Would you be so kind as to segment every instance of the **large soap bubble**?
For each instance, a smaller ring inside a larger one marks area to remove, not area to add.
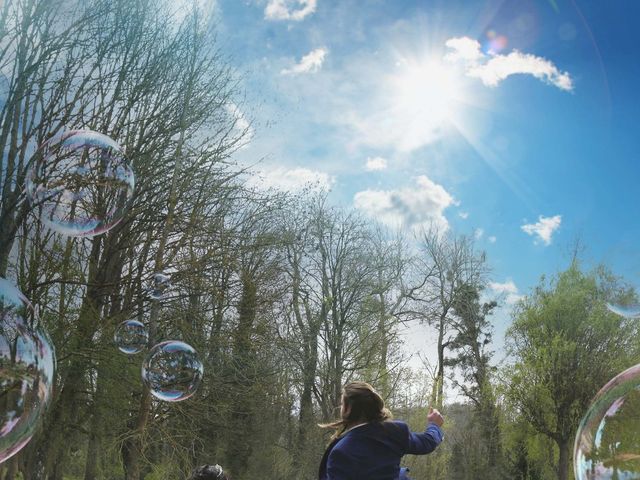
[[[26,182],[26,191],[32,205],[39,208],[40,219],[53,230],[69,236],[93,236],[106,232],[121,220],[132,198],[135,184],[133,171],[120,146],[112,139],[102,134],[88,130],[74,130],[53,138],[43,144],[33,156]]]
[[[23,448],[31,439],[38,425],[38,421],[50,400],[54,378],[54,349],[49,337],[39,323],[36,312],[30,303],[18,289],[6,279],[0,278],[0,463],[5,461]]]
[[[149,334],[147,328],[142,322],[135,320],[126,320],[119,325],[114,335],[114,342],[120,351],[126,354],[134,354],[139,352],[145,348],[149,338]]]
[[[594,399],[579,427],[574,446],[574,471],[577,480],[621,480],[640,479],[640,363],[619,374],[603,387]]]
[[[203,376],[203,365],[195,349],[186,343],[179,341],[165,341],[154,346],[148,354],[142,366],[142,379],[156,398],[164,401],[175,402],[187,399],[193,395],[197,389]]]

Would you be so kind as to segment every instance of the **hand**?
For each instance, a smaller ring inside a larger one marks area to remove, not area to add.
[[[443,417],[438,410],[434,409],[430,406],[428,417],[427,416],[428,423],[432,423],[437,425],[438,427],[442,426],[444,422],[444,418]]]

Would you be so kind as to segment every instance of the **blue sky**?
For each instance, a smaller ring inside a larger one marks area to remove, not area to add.
[[[640,228],[636,213],[640,155],[637,114],[640,109],[640,59],[638,55],[640,3],[619,1],[527,0],[510,1],[294,0],[218,0],[212,4],[220,46],[241,75],[247,99],[238,108],[255,126],[252,141],[237,156],[243,162],[257,162],[265,184],[292,189],[313,178],[332,187],[331,200],[387,223],[416,226],[433,220],[458,233],[476,234],[479,247],[486,250],[492,267],[495,291],[508,301],[528,292],[543,274],[553,273],[567,264],[570,245],[579,235],[591,262],[605,261],[635,284],[640,283],[640,259],[637,246]],[[507,322],[507,311],[500,314],[498,333]]]

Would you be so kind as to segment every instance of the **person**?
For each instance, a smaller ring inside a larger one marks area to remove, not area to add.
[[[442,441],[444,437],[441,427],[444,422],[442,415],[437,410],[430,408],[426,430],[420,433],[411,432],[407,424],[401,421],[393,421],[390,411],[386,409],[383,400],[370,384],[363,382],[351,382],[344,387],[342,396],[341,419],[333,423],[318,425],[322,428],[335,428],[335,433],[321,461],[318,474],[320,480],[396,480],[400,478],[407,478],[407,469],[400,469],[400,459],[406,454],[422,455],[433,452]]]
[[[217,464],[213,465],[207,465],[209,464],[198,467],[193,471],[189,480],[231,480],[229,476],[224,472],[221,466]]]

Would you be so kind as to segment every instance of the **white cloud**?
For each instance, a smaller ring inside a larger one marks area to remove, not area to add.
[[[481,46],[479,42],[468,37],[458,37],[456,38],[451,38],[445,42],[445,46],[453,50],[445,55],[445,60],[453,62],[461,60],[465,61],[474,62],[479,60],[485,56],[481,51]]]
[[[497,237],[495,236],[489,236],[488,239],[489,242],[492,243],[496,243],[497,239]]]
[[[272,188],[287,191],[298,191],[306,187],[312,187],[324,189],[329,189],[335,181],[335,178],[324,172],[302,168],[296,168],[290,169],[283,167],[277,167],[260,172],[249,179],[248,184],[252,186],[265,189]]]
[[[489,282],[489,288],[497,293],[518,293],[518,288],[512,280],[508,280],[504,283],[494,282]]]
[[[415,178],[415,186],[394,190],[367,190],[356,193],[354,197],[354,206],[369,215],[388,225],[396,227],[400,226],[419,227],[433,223],[444,230],[448,228],[448,223],[443,211],[448,207],[456,204],[455,199],[441,186],[423,175]]]
[[[265,14],[265,18],[269,20],[289,20],[298,21],[302,20],[307,16],[315,12],[317,5],[317,0],[269,0],[264,12]]]
[[[524,298],[524,295],[517,294],[513,293],[508,293],[505,299],[506,304],[511,305],[513,305]]]
[[[556,215],[552,217],[545,217],[541,215],[538,218],[538,222],[531,224],[526,224],[521,226],[522,231],[532,236],[536,236],[540,240],[547,246],[551,244],[552,236],[555,231],[558,230],[561,224],[562,215]]]
[[[498,85],[501,81],[514,74],[529,74],[537,78],[555,86],[563,90],[571,91],[573,87],[571,78],[567,72],[560,72],[555,65],[546,59],[529,54],[525,54],[518,51],[514,51],[506,55],[494,55],[486,64],[474,66],[467,70],[467,75],[481,79],[485,85],[493,87]]]
[[[523,298],[523,295],[518,294],[518,289],[514,282],[510,279],[503,283],[495,282],[489,282],[489,288],[495,292],[500,295],[505,295],[505,301],[509,306],[514,304]]]
[[[469,213],[467,212],[460,212],[459,211],[458,216],[464,220],[465,220],[469,217]]]
[[[474,232],[474,237],[476,240],[480,240],[483,237],[484,233],[484,229],[480,228],[477,228]]]
[[[387,168],[387,160],[381,157],[368,157],[365,167],[367,171],[374,171],[383,170]]]
[[[547,83],[566,91],[573,91],[573,82],[569,73],[560,71],[552,62],[547,59],[515,50],[506,55],[498,54],[491,54],[487,55],[481,52],[479,42],[468,37],[458,37],[447,40],[446,46],[453,50],[444,56],[445,60],[452,62],[463,62],[468,76],[478,78],[487,86],[494,87],[509,76],[516,74],[528,74]]]
[[[281,70],[281,75],[294,75],[306,73],[313,73],[318,71],[321,67],[328,52],[327,48],[318,48],[303,56],[299,63],[295,64],[290,68]]]

